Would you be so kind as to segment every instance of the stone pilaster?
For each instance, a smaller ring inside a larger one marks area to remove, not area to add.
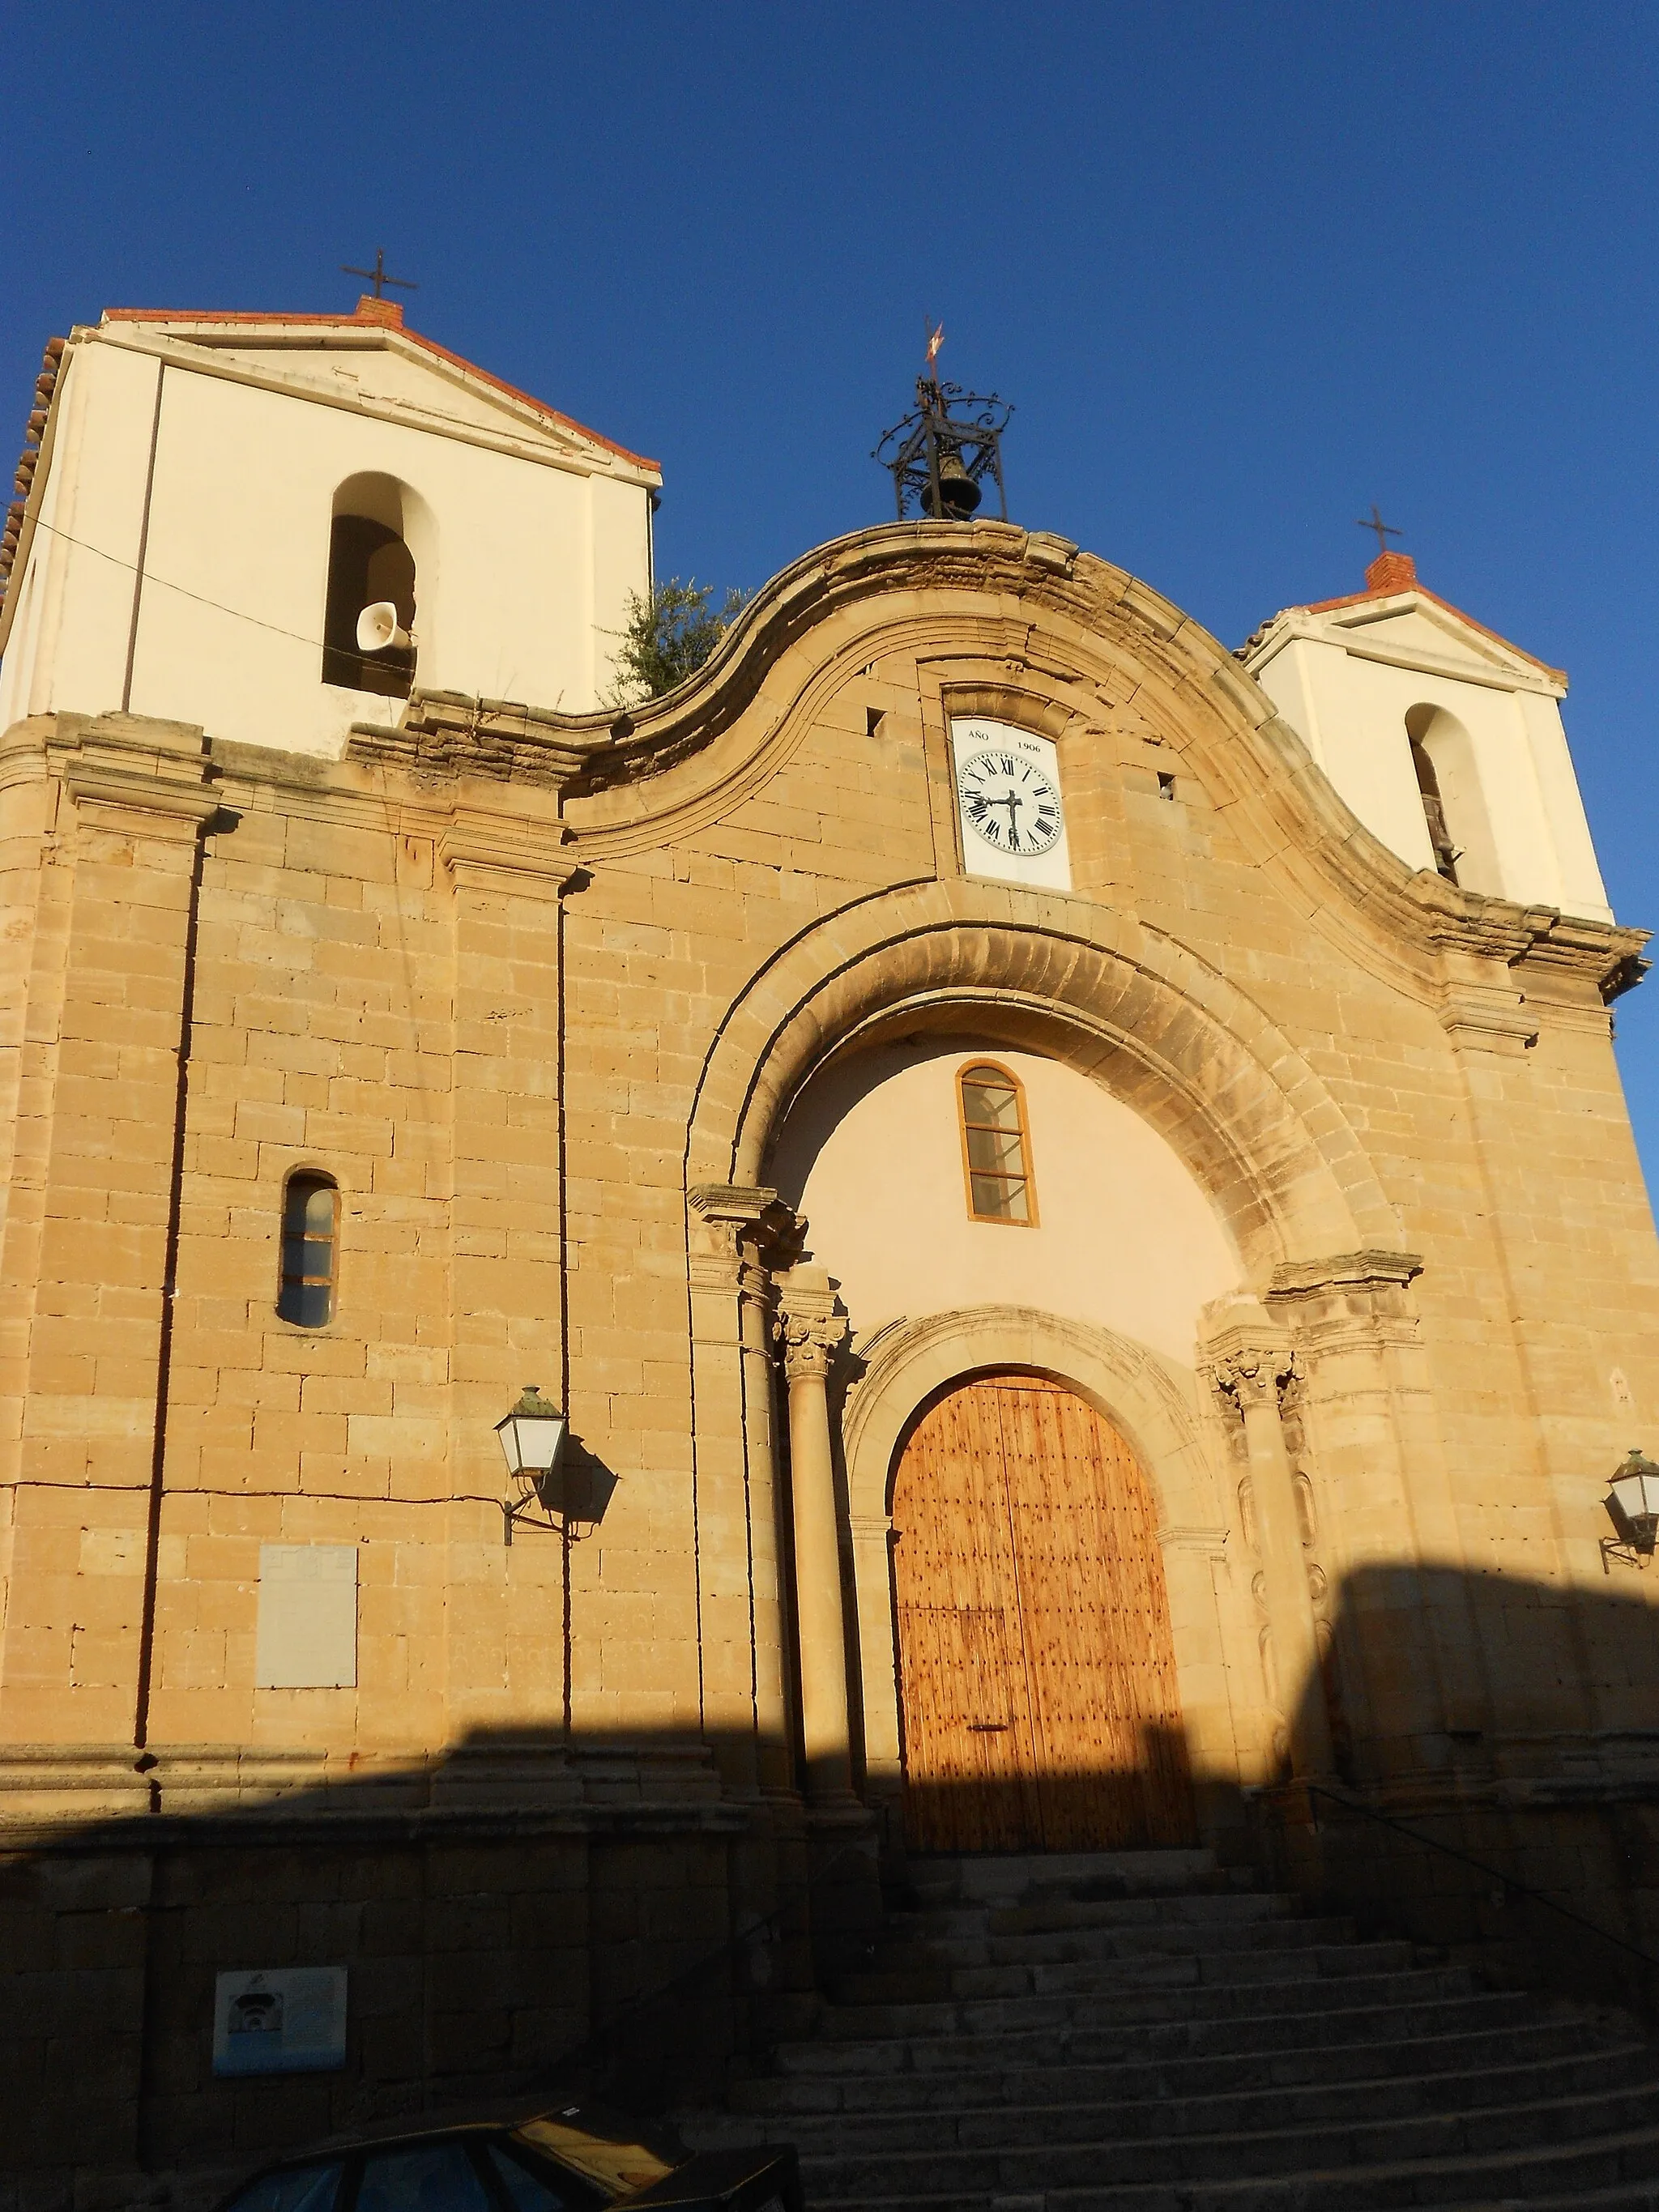
[[[501,1492],[506,1482],[494,1426],[528,1381],[562,1401],[567,1369],[560,1026],[562,981],[561,897],[573,877],[558,821],[547,819],[538,838],[521,818],[459,813],[438,843],[453,889],[454,1051],[452,1094],[426,1133],[429,1174],[451,1176],[451,1327],[447,1377],[410,1370],[393,1401],[440,1403],[434,1380],[447,1381],[449,1491],[459,1498]],[[445,1694],[450,1727],[497,1720],[505,1688],[516,1717],[560,1728],[567,1698],[562,1660],[548,1665],[547,1643],[562,1638],[554,1546],[517,1546],[498,1576],[459,1571],[469,1547],[498,1533],[487,1509],[464,1503],[448,1510],[453,1567],[447,1579]],[[514,1605],[511,1586],[534,1577],[546,1586]],[[407,1435],[404,1464],[418,1465],[418,1439]]]
[[[728,1781],[772,1793],[789,1790],[792,1780],[784,1596],[781,1577],[774,1381],[770,1340],[773,1309],[772,1266],[794,1254],[799,1225],[769,1188],[704,1184],[689,1193],[690,1253],[704,1718]]]
[[[15,1421],[6,1440],[17,1484],[3,1656],[3,1733],[13,1740],[131,1741],[144,1692],[153,1518],[163,1470],[156,1436],[165,1413],[202,833],[217,805],[199,728],[114,714],[89,723],[66,716],[43,729],[40,774],[49,778],[51,825],[41,857],[70,881],[68,898],[53,902],[63,927],[40,948],[54,955],[31,1009],[0,1300],[9,1305],[4,1362]]]
[[[1336,1525],[1333,1613],[1346,1668],[1356,1670],[1366,1707],[1363,1733],[1389,1769],[1436,1769],[1467,1757],[1491,1723],[1482,1655],[1469,1601],[1468,1580],[1428,1365],[1409,1289],[1422,1264],[1413,1254],[1364,1251],[1281,1267],[1275,1273],[1267,1304],[1291,1333],[1306,1380],[1305,1412],[1322,1492]]]
[[[1332,1765],[1331,1741],[1314,1613],[1292,1470],[1281,1418],[1279,1390],[1293,1372],[1293,1354],[1289,1337],[1254,1304],[1234,1308],[1206,1342],[1203,1360],[1216,1389],[1235,1404],[1243,1421],[1273,1672],[1288,1736],[1292,1768],[1298,1778],[1325,1773]]]
[[[845,1612],[828,1392],[830,1367],[847,1337],[848,1325],[826,1271],[817,1266],[798,1265],[780,1279],[777,1327],[787,1381],[796,1605],[803,1729],[808,1799],[817,1808],[853,1804]]]

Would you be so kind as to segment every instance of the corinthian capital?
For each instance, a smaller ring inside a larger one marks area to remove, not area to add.
[[[791,1379],[802,1376],[826,1376],[835,1355],[847,1338],[848,1325],[846,1315],[839,1310],[835,1287],[826,1271],[819,1266],[798,1264],[777,1278],[778,1310],[775,1329],[782,1349],[786,1370]]]
[[[1279,1387],[1295,1372],[1295,1353],[1288,1334],[1274,1324],[1255,1300],[1231,1302],[1219,1310],[1211,1310],[1212,1328],[1203,1347],[1202,1364],[1217,1389],[1231,1394],[1241,1407],[1257,1402],[1276,1403]]]

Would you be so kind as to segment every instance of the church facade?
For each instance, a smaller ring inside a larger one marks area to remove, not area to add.
[[[111,317],[49,355],[22,509],[9,530],[0,810],[5,908],[0,1819],[15,1974],[9,2089],[44,2171],[72,2113],[88,2171],[228,2163],[358,2112],[531,2078],[663,2000],[715,2059],[813,1979],[917,1853],[1212,1845],[1239,1859],[1352,1808],[1343,1848],[1431,1936],[1503,1947],[1483,1899],[1364,1828],[1378,1814],[1470,1850],[1644,1940],[1659,1653],[1635,1557],[1608,1557],[1607,1481],[1659,1413],[1659,1256],[1612,1051],[1608,1002],[1640,975],[1643,935],[1609,914],[1558,713],[1565,679],[1443,602],[1388,553],[1352,599],[1285,611],[1234,655],[1146,585],[1057,536],[996,522],[891,524],[817,548],[766,586],[705,670],[662,700],[605,705],[626,594],[646,585],[655,467],[427,345],[372,302],[343,318]],[[224,1978],[345,1968],[342,2049],[328,2069],[234,2078],[215,2033]],[[512,1474],[497,1431],[530,1383],[568,1425],[556,1465]],[[387,606],[392,645],[364,647],[356,617]]]

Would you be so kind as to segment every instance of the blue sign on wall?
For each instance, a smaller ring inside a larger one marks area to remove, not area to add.
[[[343,1966],[221,1972],[216,1981],[213,2072],[222,2076],[338,2069],[345,2064],[347,1970]]]

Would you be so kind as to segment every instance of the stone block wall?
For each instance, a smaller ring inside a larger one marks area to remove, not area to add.
[[[1277,1650],[1330,1656],[1346,1785],[1422,1803],[1497,1802],[1547,1776],[1632,1806],[1656,1779],[1647,1728],[1659,1667],[1645,1583],[1608,1609],[1599,1551],[1606,1474],[1659,1412],[1659,1258],[1613,1058],[1606,1001],[1638,968],[1642,933],[1461,892],[1378,848],[1228,654],[1145,585],[1057,540],[994,523],[878,529],[817,550],[776,580],[696,683],[624,716],[583,717],[428,693],[326,762],[132,717],[51,716],[0,736],[0,1742],[24,1974],[95,1977],[19,2019],[21,2080],[57,2095],[64,2039],[85,2041],[139,2156],[242,2142],[191,2039],[210,1953],[267,1913],[269,1939],[362,1946],[361,2084],[501,2080],[686,1960],[697,1928],[767,1919],[805,1868],[793,1490],[774,1394],[777,1285],[808,1232],[778,1218],[768,1151],[800,1086],[832,1056],[929,1023],[1066,1059],[1168,1141],[1237,1250],[1280,1504],[1271,1563],[1229,1440],[1242,1401],[1203,1352],[1155,1376],[1135,1346],[1027,1315],[1018,1340],[1110,1416],[1131,1386],[1164,1409],[1146,1433],[1209,1819],[1277,1778],[1304,1683],[1274,1680],[1261,1632],[1274,1606],[1316,1609]],[[948,722],[964,712],[1009,719],[1055,743],[1070,814],[1070,896],[975,878],[959,843]],[[261,1543],[349,1545],[358,1559],[356,1685],[261,1688],[254,1673]],[[849,1738],[899,1788],[883,1516],[890,1455],[825,1459],[858,1492],[817,1587],[841,1597],[864,1712]],[[529,1380],[559,1399],[608,1503],[568,1549],[545,1528],[504,1545],[496,1423]],[[276,1313],[283,1185],[300,1168],[331,1175],[342,1191],[337,1313],[313,1330]],[[419,1838],[196,1845],[168,1827],[317,1793],[422,1824]],[[925,1388],[1008,1332],[972,1285]],[[333,2088],[247,2104],[303,2133]],[[811,1948],[793,1928],[766,1970],[799,1989]],[[557,1788],[522,1745],[557,1740]]]

